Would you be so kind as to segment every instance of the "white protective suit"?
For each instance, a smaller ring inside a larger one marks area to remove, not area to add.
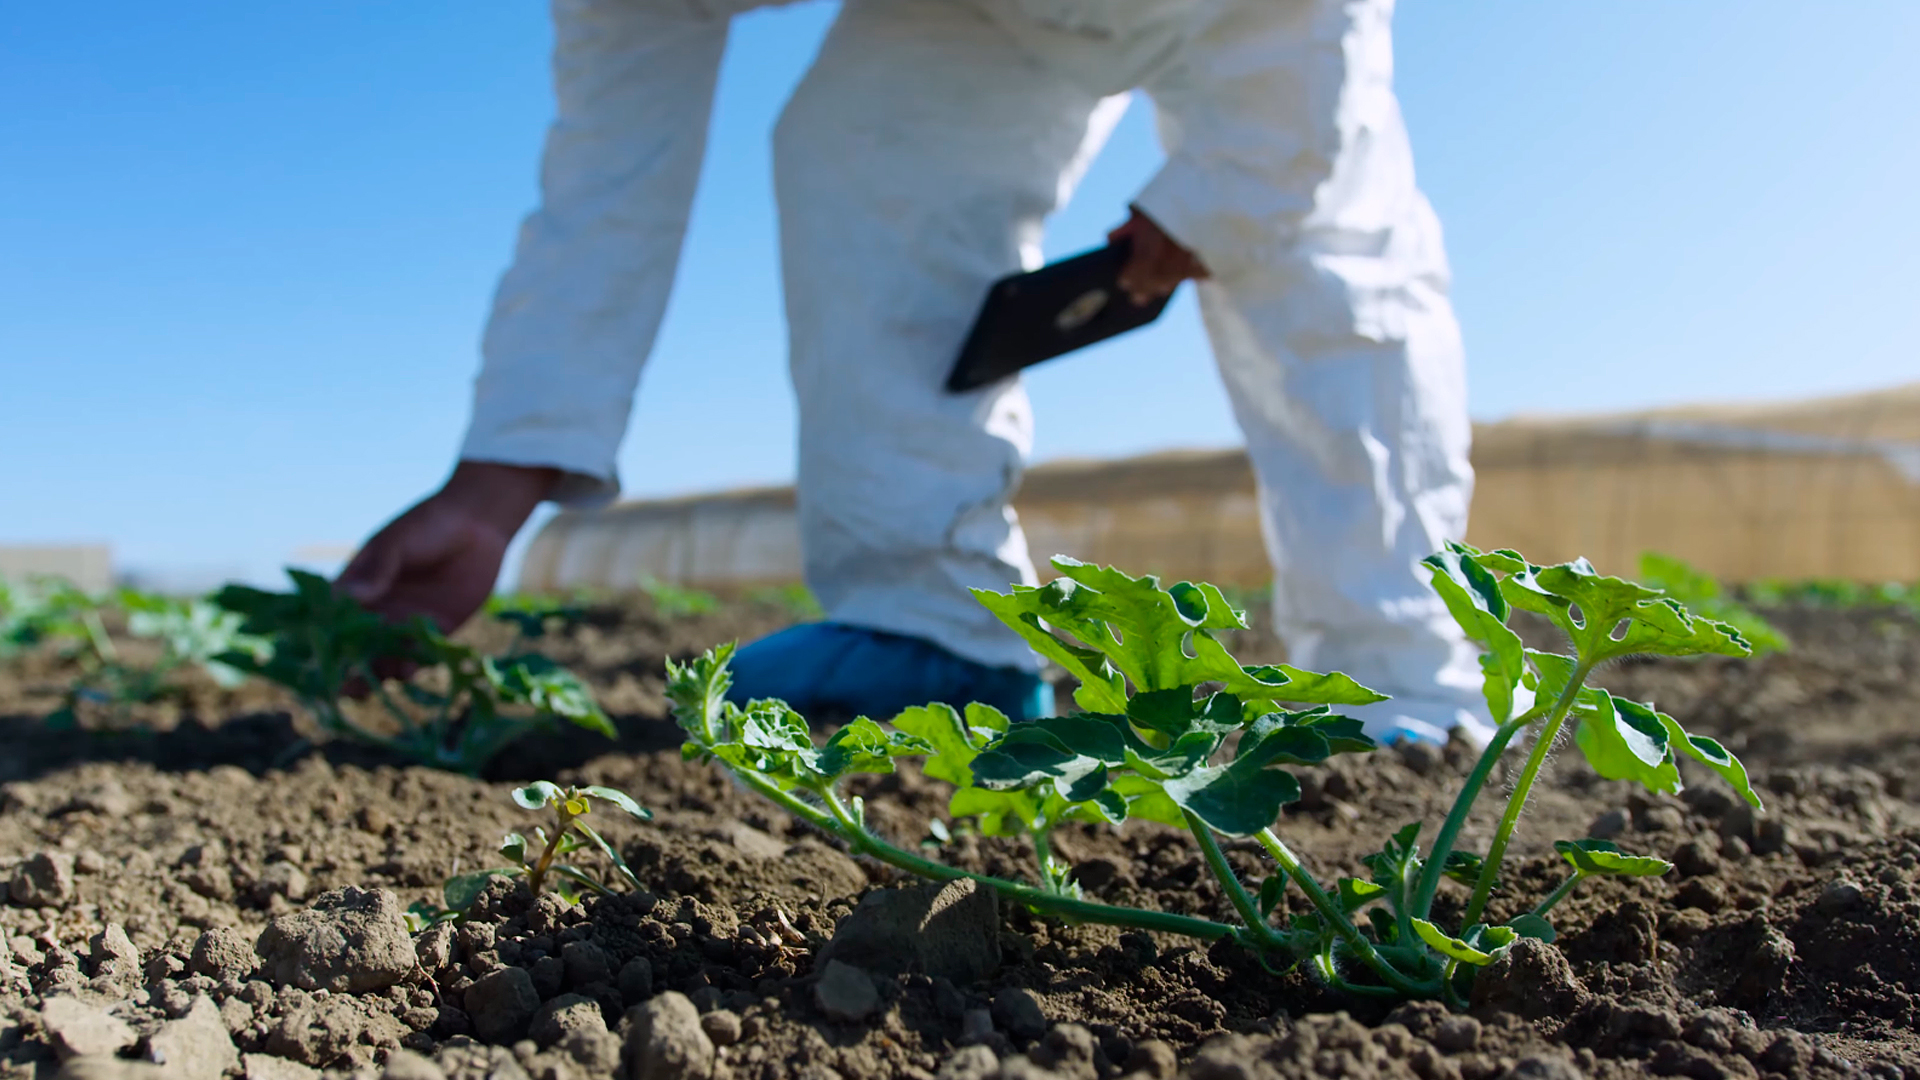
[[[1297,665],[1343,670],[1397,698],[1365,715],[1370,727],[1439,733],[1462,723],[1483,737],[1478,664],[1415,564],[1464,530],[1472,482],[1462,354],[1437,220],[1418,188],[1392,83],[1391,0],[849,0],[777,127],[775,153],[793,377],[800,408],[798,491],[807,579],[831,620],[924,637],[979,663],[1035,667],[1036,658],[967,594],[1036,578],[1010,501],[1032,444],[1030,403],[1018,378],[955,397],[941,383],[989,283],[1040,261],[1043,222],[1068,196],[1137,88],[1153,97],[1168,160],[1136,204],[1212,270],[1198,291],[1207,330],[1259,478],[1279,629]],[[527,219],[489,324],[464,458],[566,469],[560,502],[588,505],[617,491],[614,464],[639,374],[663,315],[696,184],[729,17],[754,0],[554,0],[558,113],[545,147],[542,206]]]

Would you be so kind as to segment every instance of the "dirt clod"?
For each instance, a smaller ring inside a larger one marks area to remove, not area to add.
[[[295,1001],[269,1033],[264,1046],[268,1053],[319,1068],[330,1066],[358,1041],[365,1028],[364,1017],[352,1000],[340,996]]]
[[[824,966],[814,987],[814,998],[821,1012],[831,1020],[842,1023],[856,1023],[864,1020],[878,1009],[880,1001],[878,991],[871,976],[861,969],[840,960],[828,960]]]
[[[474,982],[464,993],[464,1007],[479,1038],[490,1043],[510,1043],[526,1036],[529,1024],[541,1003],[532,978],[526,970],[518,967],[500,967]]]
[[[48,999],[40,1009],[41,1020],[51,1039],[54,1050],[63,1059],[79,1056],[113,1055],[134,1044],[137,1036],[130,1026],[104,1009],[68,996],[56,996]]]
[[[726,1009],[718,1009],[701,1016],[701,1027],[717,1047],[730,1046],[740,1041],[742,1033],[742,1021],[738,1014]]]
[[[1520,938],[1500,957],[1480,971],[1474,981],[1472,999],[1475,1009],[1508,1012],[1534,1019],[1570,1014],[1586,996],[1586,990],[1561,951],[1553,945],[1530,938]]]
[[[201,934],[195,943],[188,964],[189,970],[222,983],[243,983],[256,969],[258,960],[253,941],[243,932],[234,928],[216,927]]]
[[[264,969],[275,982],[310,990],[325,989],[337,993],[363,993],[391,986],[411,972],[417,960],[398,896],[388,890],[347,887],[323,893],[308,910],[274,918],[260,936],[255,947]]]
[[[147,1059],[161,1066],[167,1080],[218,1080],[240,1065],[239,1054],[228,1032],[219,1008],[210,997],[198,996],[185,1016],[169,1021],[148,1039]]]
[[[996,1026],[1016,1040],[1028,1041],[1038,1038],[1047,1031],[1047,1020],[1039,1002],[1029,989],[1007,986],[993,996],[991,1013]]]
[[[628,1013],[624,1055],[630,1080],[701,1080],[711,1074],[715,1058],[715,1046],[702,1028],[697,1010],[687,996],[668,990]]]
[[[836,929],[835,934],[820,956],[823,962],[839,960],[868,970],[896,974],[913,972],[945,978],[962,985],[987,976],[1000,964],[998,903],[992,891],[965,879],[951,882],[870,891]]]
[[[543,1049],[561,1042],[576,1031],[587,1030],[607,1030],[605,1019],[597,1002],[590,998],[576,994],[564,994],[547,1001],[537,1009],[528,1025],[528,1037]]]
[[[74,891],[74,861],[72,856],[61,852],[39,851],[20,864],[10,882],[9,893],[13,903],[30,907],[44,907],[64,904],[72,898]]]

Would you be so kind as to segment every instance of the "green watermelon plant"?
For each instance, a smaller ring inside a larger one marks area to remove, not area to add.
[[[493,879],[525,879],[534,897],[549,887],[571,905],[588,893],[607,895],[618,889],[641,890],[640,881],[615,847],[586,821],[596,801],[606,803],[640,821],[651,820],[651,813],[619,789],[597,785],[563,787],[548,781],[538,781],[510,792],[514,803],[525,810],[550,810],[554,817],[553,833],[536,826],[532,843],[521,832],[507,832],[498,850],[506,865],[452,875],[442,884],[443,907],[417,902],[406,914],[413,930],[462,917]],[[607,861],[608,870],[597,875],[570,860],[572,855],[591,846]]]
[[[260,654],[228,652],[219,661],[291,689],[326,733],[367,743],[425,764],[472,775],[510,743],[559,719],[614,739],[616,730],[579,677],[537,651],[491,656],[448,638],[422,616],[403,623],[390,622],[336,591],[324,577],[289,569],[294,588],[286,594],[231,584],[216,594],[216,602],[242,618],[242,631],[265,639],[271,647]],[[389,678],[395,666],[413,669],[405,679]],[[535,625],[544,625],[548,612],[526,615]]]
[[[1553,940],[1552,908],[1588,876],[1663,874],[1670,865],[1591,838],[1558,843],[1570,874],[1549,896],[1499,923],[1488,916],[1512,834],[1550,752],[1567,732],[1597,773],[1666,793],[1680,790],[1679,756],[1695,759],[1759,806],[1741,763],[1712,739],[1690,734],[1671,716],[1586,683],[1597,666],[1627,655],[1749,654],[1737,629],[1694,615],[1661,591],[1598,573],[1583,560],[1542,568],[1509,551],[1482,552],[1457,543],[1425,560],[1433,586],[1465,633],[1483,649],[1484,696],[1496,729],[1429,844],[1421,848],[1422,823],[1408,823],[1367,860],[1368,877],[1321,881],[1275,829],[1283,807],[1301,795],[1291,768],[1376,748],[1359,721],[1335,710],[1385,700],[1344,674],[1238,664],[1215,636],[1247,625],[1215,586],[1182,582],[1163,589],[1156,580],[1056,557],[1057,581],[977,596],[982,604],[1080,682],[1072,714],[1014,725],[986,705],[913,707],[885,723],[861,717],[817,743],[806,720],[781,701],[728,702],[730,645],[668,668],[669,692],[689,757],[714,761],[751,789],[862,854],[932,880],[971,878],[1037,910],[1072,919],[1235,942],[1272,967],[1305,963],[1331,986],[1356,994],[1463,1002],[1475,970],[1498,959],[1521,936]],[[1099,903],[1083,896],[1047,838],[1064,821],[1120,823],[1135,817],[1186,829],[1238,917],[1231,921]],[[948,810],[989,835],[1030,835],[1039,869],[1033,884],[976,874],[898,846],[868,827],[863,802],[844,791],[849,775],[892,772],[903,757],[955,787]],[[1259,884],[1243,881],[1221,850],[1220,837],[1251,838],[1271,860],[1271,873]],[[1516,609],[1546,617],[1566,635],[1564,652],[1529,650],[1508,623]],[[1461,830],[1482,796],[1505,800],[1487,852],[1460,850]],[[1471,891],[1456,925],[1440,925],[1434,903],[1444,877],[1466,882]],[[1510,747],[1525,754],[1509,790],[1489,793],[1489,778]],[[1280,922],[1276,915],[1289,888],[1300,889],[1310,910]]]

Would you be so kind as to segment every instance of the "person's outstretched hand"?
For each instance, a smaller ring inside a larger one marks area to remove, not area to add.
[[[1131,240],[1131,251],[1117,282],[1137,307],[1170,295],[1184,280],[1209,278],[1209,271],[1197,256],[1174,240],[1154,221],[1136,207],[1130,209],[1129,220],[1107,234],[1110,243],[1125,239]]]
[[[348,564],[334,584],[342,593],[395,622],[424,614],[446,633],[458,628],[483,605],[494,587],[509,543],[558,478],[557,470],[461,461],[442,489],[410,508],[373,535]]]

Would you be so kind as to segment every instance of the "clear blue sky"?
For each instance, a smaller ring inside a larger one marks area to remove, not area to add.
[[[192,575],[267,575],[302,545],[351,543],[442,476],[462,429],[479,328],[520,217],[534,203],[536,154],[550,107],[544,5],[453,0],[158,4],[14,5],[0,53],[0,542],[108,540],[122,565]],[[1920,233],[1919,4],[1901,0],[1825,5],[1795,0],[1634,4],[1603,0],[1403,0],[1398,21],[1400,91],[1413,133],[1422,183],[1446,222],[1478,416],[1617,408],[1687,400],[1805,396],[1914,379]],[[835,9],[819,1],[737,21],[686,259],[621,462],[631,494],[672,493],[789,477],[793,434],[774,249],[767,132]],[[1152,330],[1033,376],[1042,459],[1238,441],[1188,300]],[[1147,103],[1138,101],[1072,205],[1053,223],[1051,253],[1091,246],[1157,164]]]

